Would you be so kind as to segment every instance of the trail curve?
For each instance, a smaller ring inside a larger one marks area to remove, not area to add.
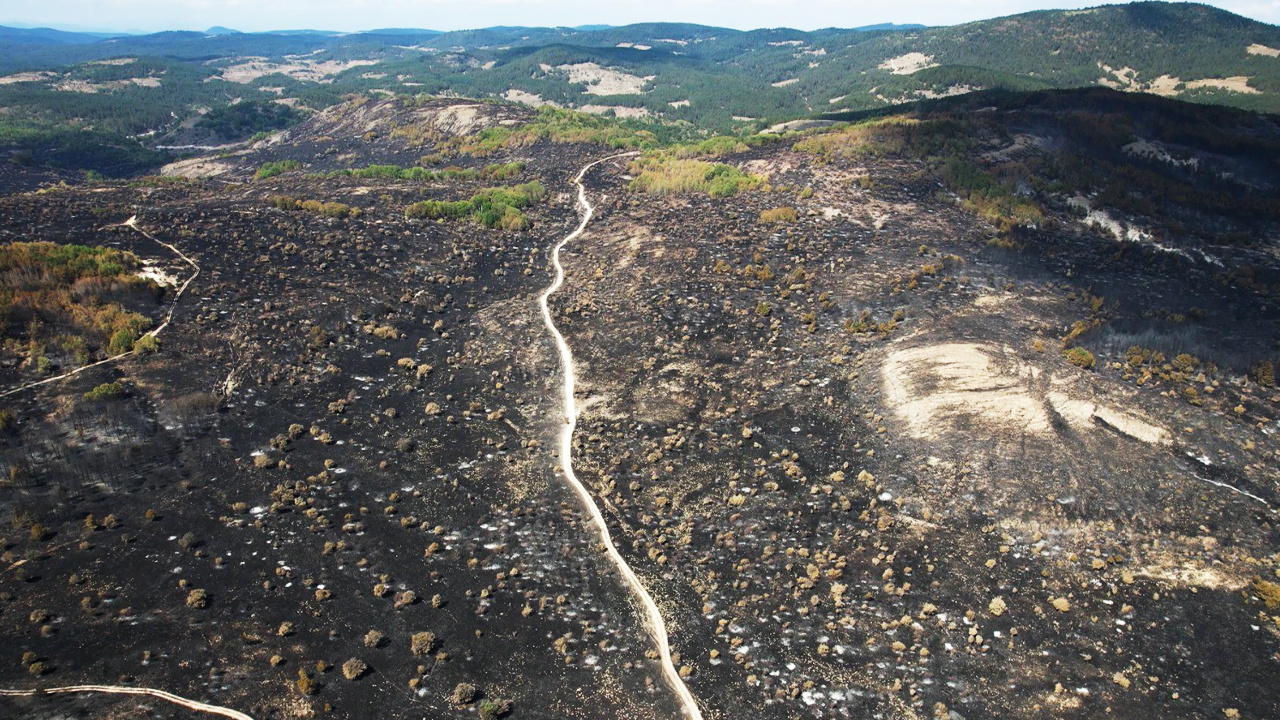
[[[670,687],[678,696],[686,720],[702,720],[701,709],[673,665],[665,623],[660,611],[647,589],[617,549],[605,519],[590,492],[576,476],[572,466],[572,438],[576,428],[577,408],[574,394],[576,378],[572,353],[564,337],[555,324],[549,308],[549,298],[564,285],[565,274],[560,258],[561,249],[584,232],[594,213],[594,208],[587,199],[583,179],[592,168],[607,161],[638,154],[633,151],[599,159],[584,166],[573,181],[577,188],[577,202],[582,211],[581,221],[575,230],[563,238],[551,251],[551,261],[555,271],[555,279],[540,295],[538,299],[544,323],[553,337],[558,350],[563,377],[562,390],[565,422],[561,429],[559,441],[559,458],[565,480],[575,492],[590,516],[608,556],[624,579],[643,610],[645,626],[657,646],[663,673]]]
[[[15,697],[29,697],[46,694],[69,694],[92,693],[151,696],[194,711],[215,715],[235,720],[255,720],[251,716],[235,710],[188,699],[165,691],[142,687],[113,686],[105,685],[77,685],[42,689],[20,690],[0,689],[0,696]]]

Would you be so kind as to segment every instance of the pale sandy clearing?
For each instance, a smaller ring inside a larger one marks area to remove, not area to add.
[[[96,94],[99,90],[99,86],[83,80],[64,80],[54,85],[54,89],[61,92],[75,92],[89,94]]]
[[[1020,359],[1010,347],[972,343],[944,343],[897,350],[886,358],[881,369],[887,400],[915,438],[932,439],[945,432],[973,432],[976,424],[1013,438],[1022,433],[1045,435],[1053,432],[1049,407],[1080,432],[1097,430],[1100,421],[1123,435],[1148,444],[1169,445],[1172,438],[1167,430],[1091,400],[1080,399],[1058,389],[1041,396],[1034,386],[1043,384],[1042,370]],[[1000,303],[994,296],[985,306]]]
[[[136,276],[146,279],[150,279],[160,285],[168,287],[177,287],[178,283],[178,276],[168,271],[160,265],[158,261],[153,259],[145,259],[141,262],[143,266]]]
[[[836,124],[835,121],[829,120],[807,119],[794,120],[778,123],[765,130],[766,133],[777,134],[792,131],[797,131],[820,127],[825,127]]]
[[[1137,71],[1127,66],[1117,69],[1111,67],[1101,62],[1095,64],[1110,77],[1104,76],[1099,79],[1099,83],[1105,86],[1113,89],[1126,90],[1135,88],[1137,85]]]
[[[780,81],[772,83],[770,84],[774,87],[785,87],[799,82],[799,78],[791,78]]]
[[[545,72],[559,71],[567,74],[569,82],[586,84],[586,93],[596,95],[612,95],[641,94],[645,84],[656,76],[641,77],[612,68],[606,68],[592,62],[555,66],[543,64],[539,67]]]
[[[454,135],[466,135],[483,128],[488,122],[478,114],[478,109],[483,106],[476,104],[460,104],[450,106],[439,111],[432,122],[437,129],[447,134]]]
[[[34,72],[23,72],[1,77],[0,78],[0,85],[4,85],[28,82],[39,82],[53,77],[57,77],[58,73],[47,71],[38,71]]]
[[[1259,90],[1249,86],[1248,82],[1251,78],[1247,76],[1235,76],[1224,78],[1211,78],[1185,81],[1179,77],[1166,74],[1162,74],[1153,80],[1145,82],[1139,80],[1137,71],[1129,67],[1113,68],[1098,61],[1097,65],[1105,74],[1098,80],[1099,84],[1116,90],[1143,91],[1167,97],[1176,96],[1186,91],[1204,88],[1218,89],[1245,94],[1261,94]],[[1183,89],[1178,89],[1181,84]]]
[[[688,99],[684,100],[669,102],[668,105],[674,108],[687,107],[691,105],[691,103]]]
[[[911,74],[927,68],[937,66],[932,57],[919,52],[911,52],[885,61],[878,66],[879,69],[889,70],[892,74],[903,75]]]
[[[1251,78],[1247,76],[1234,76],[1220,79],[1213,78],[1185,82],[1187,89],[1212,88],[1245,94],[1261,94],[1261,91],[1249,86],[1248,82]]]
[[[917,97],[928,99],[934,99],[957,96],[983,89],[982,88],[963,84],[949,86],[939,93],[929,89],[915,91],[913,95]]]
[[[1195,158],[1178,159],[1169,154],[1162,146],[1150,142],[1145,139],[1140,138],[1135,141],[1126,145],[1121,148],[1122,152],[1137,157],[1156,160],[1175,166],[1185,166],[1194,168],[1198,167],[1199,159]]]
[[[191,179],[214,177],[225,174],[233,170],[235,166],[229,162],[222,161],[205,158],[190,158],[171,163],[161,168],[160,175],[168,177],[181,177]]]
[[[848,97],[847,95],[843,95],[838,97],[830,98],[828,101],[829,104],[834,104],[838,103],[842,101]]]
[[[535,107],[541,107],[545,105],[558,106],[555,102],[545,100],[539,95],[522,90],[512,88],[505,91],[502,96],[505,100]]]
[[[918,438],[936,438],[945,430],[959,430],[975,421],[994,430],[1043,434],[1051,429],[1049,417],[1042,403],[1032,397],[1025,381],[1038,375],[1038,370],[1019,360],[1010,348],[970,343],[947,343],[896,350],[887,357],[882,368],[887,402],[906,424],[911,435]]]
[[[120,66],[135,63],[137,58],[131,57],[121,57],[123,58],[118,58],[92,61],[86,64],[94,65],[111,66]]]
[[[300,60],[288,63],[275,63],[266,61],[265,58],[250,58],[242,62],[223,69],[218,77],[224,81],[247,84],[261,77],[278,73],[306,82],[331,83],[332,76],[354,67],[377,65],[377,60],[323,61]]]
[[[620,42],[615,46],[621,48],[627,48],[645,51],[651,50],[652,46],[627,42]]]
[[[1148,91],[1154,94],[1168,97],[1173,96],[1178,94],[1177,86],[1183,81],[1179,78],[1165,74],[1158,77],[1145,86]]]
[[[1249,54],[1266,56],[1271,57],[1280,57],[1280,49],[1273,48],[1260,44],[1254,43],[1247,47],[1246,49]]]
[[[624,118],[642,118],[649,117],[651,114],[647,108],[637,108],[622,106],[609,106],[589,104],[580,106],[578,109],[584,112],[600,115],[612,110],[615,117]]]
[[[1169,445],[1172,440],[1170,433],[1165,429],[1146,422],[1136,417],[1090,401],[1077,399],[1060,392],[1050,392],[1047,396],[1052,407],[1070,424],[1077,429],[1091,429],[1095,427],[1095,420],[1100,420],[1122,434],[1148,444]]]

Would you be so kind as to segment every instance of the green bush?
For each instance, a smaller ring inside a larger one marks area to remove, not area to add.
[[[131,352],[137,339],[137,335],[131,329],[121,329],[113,333],[108,344],[108,351],[110,355],[118,355]]]
[[[513,231],[525,230],[532,224],[520,209],[542,200],[546,197],[546,189],[537,181],[510,187],[487,188],[466,201],[440,201],[430,200],[412,204],[406,208],[405,214],[408,219],[444,219],[455,220],[469,217],[478,223],[487,227]]]
[[[1064,353],[1067,360],[1072,364],[1085,369],[1092,369],[1095,365],[1095,358],[1093,354],[1085,348],[1079,347],[1074,347],[1069,349]]]
[[[759,186],[760,178],[745,173],[730,165],[678,158],[665,154],[653,154],[638,159],[631,164],[630,169],[636,175],[629,187],[634,191],[655,194],[704,193],[716,198],[731,196],[740,191],[753,189]]]
[[[158,352],[159,348],[159,341],[154,335],[145,335],[133,344],[133,349],[135,353],[152,354]]]
[[[758,220],[762,223],[772,224],[779,223],[788,223],[795,222],[798,218],[796,210],[790,207],[779,207],[781,208],[768,209],[761,212]]]
[[[269,162],[260,167],[255,175],[255,179],[260,180],[266,179],[280,175],[284,173],[301,169],[303,167],[301,163],[295,160],[288,159],[279,161]]]
[[[513,703],[504,699],[497,699],[485,698],[478,703],[477,708],[481,720],[495,720],[509,714]]]
[[[364,213],[360,208],[350,206],[344,203],[336,202],[326,202],[315,200],[300,200],[287,196],[274,196],[268,199],[269,204],[277,208],[288,211],[304,210],[333,218],[359,217]]]
[[[84,394],[84,398],[93,401],[118,399],[124,396],[125,390],[122,384],[118,382],[102,383]]]

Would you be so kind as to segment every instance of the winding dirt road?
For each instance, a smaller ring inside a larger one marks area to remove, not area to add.
[[[156,337],[170,324],[178,302],[188,287],[200,273],[199,265],[172,245],[156,238],[140,228],[137,224],[137,216],[135,215],[124,222],[112,227],[128,227],[157,243],[167,248],[192,267],[194,271],[179,288],[172,300],[162,324],[148,332],[144,336]],[[131,355],[131,351],[109,357],[56,376],[24,384],[0,393],[0,398],[10,396],[38,386],[54,383]]]
[[[657,647],[664,676],[681,703],[683,715],[688,720],[702,720],[701,710],[674,666],[664,620],[650,593],[617,549],[605,520],[591,493],[575,475],[572,465],[572,438],[576,427],[577,407],[574,395],[576,378],[571,350],[555,324],[549,308],[549,298],[564,285],[565,273],[559,257],[561,249],[584,232],[594,213],[594,209],[587,199],[583,178],[596,165],[615,159],[638,154],[633,152],[618,154],[595,161],[583,167],[575,179],[582,216],[579,225],[553,248],[551,258],[556,278],[541,294],[538,300],[545,325],[554,338],[559,354],[563,377],[562,390],[565,422],[561,429],[559,441],[559,457],[564,476],[589,514],[609,558],[618,570],[642,608],[644,625]],[[0,689],[0,696],[32,697],[44,694],[94,693],[151,696],[195,711],[237,720],[255,720],[251,716],[232,709],[191,700],[165,691],[150,688],[102,685],[77,685],[51,688],[23,690]],[[121,224],[134,229],[168,248],[196,269],[178,290],[173,305],[199,273],[199,266],[176,248],[160,241],[138,228],[136,216]],[[0,394],[0,397],[43,384],[57,381],[122,357],[115,356],[66,374],[34,383]],[[147,335],[158,335],[171,321],[174,309],[172,305],[163,323]]]
[[[605,520],[591,493],[575,475],[572,465],[572,439],[576,426],[575,373],[571,349],[553,321],[547,300],[564,284],[565,273],[560,260],[561,249],[584,232],[594,213],[594,208],[587,199],[583,179],[592,168],[607,161],[638,154],[630,151],[595,161],[582,168],[574,181],[578,191],[578,203],[582,210],[581,221],[575,230],[560,241],[552,250],[551,260],[555,270],[555,280],[539,295],[539,304],[545,325],[553,337],[559,353],[563,379],[562,387],[565,422],[561,429],[559,441],[559,457],[565,479],[575,492],[591,517],[607,555],[623,577],[642,608],[646,627],[657,646],[663,672],[669,685],[679,698],[685,717],[691,720],[702,720],[701,709],[673,665],[665,623],[660,611],[645,586],[618,551]]]

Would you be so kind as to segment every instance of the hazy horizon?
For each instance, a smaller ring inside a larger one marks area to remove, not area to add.
[[[201,0],[56,0],[41,4],[27,4],[0,14],[0,24],[16,27],[42,27],[81,32],[149,33],[167,30],[203,31],[218,26],[248,32],[303,30],[358,32],[382,28],[413,28],[449,31],[499,26],[572,27],[587,25],[626,25],[644,22],[695,23],[743,30],[782,27],[807,30],[829,27],[850,28],[884,23],[950,25],[1037,10],[1097,7],[1097,2],[1048,2],[1033,0],[1001,0],[994,2],[924,0],[895,4],[811,0],[800,7],[782,0],[686,0],[682,2],[622,0],[605,5],[577,0],[485,0],[464,4],[433,0],[229,0],[217,3]],[[1270,25],[1280,23],[1280,0],[1235,0],[1205,3]],[[75,16],[75,23],[59,21]]]

